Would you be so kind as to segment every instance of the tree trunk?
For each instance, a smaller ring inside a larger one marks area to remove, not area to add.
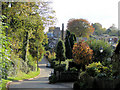
[[[23,48],[22,57],[25,63],[27,60],[27,56],[28,50],[29,40],[28,36],[29,38],[28,33],[29,32],[25,32],[25,36],[26,35],[23,41]]]
[[[80,68],[78,71],[78,81],[80,78]]]
[[[37,72],[38,70],[38,59],[39,61],[38,54],[38,42],[37,45]]]
[[[61,60],[59,60],[59,65],[61,65]]]
[[[26,49],[25,62],[29,61],[28,60],[27,55],[28,57],[28,53],[29,43],[29,33],[27,31],[26,36],[27,34],[26,38],[27,37],[26,41],[27,39]]]
[[[85,65],[82,65],[82,70],[85,71]]]

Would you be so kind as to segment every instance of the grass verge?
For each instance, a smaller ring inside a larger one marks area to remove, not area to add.
[[[8,79],[2,79],[2,90],[6,90],[6,85],[9,81],[20,80],[26,79],[33,78],[39,75],[40,73],[40,69],[37,71],[32,71],[27,74],[23,73],[24,72],[20,72],[15,76],[17,77],[8,77]]]

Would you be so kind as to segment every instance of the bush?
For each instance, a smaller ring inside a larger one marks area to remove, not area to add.
[[[48,59],[49,58],[51,58],[51,54],[50,51],[46,51],[45,57]]]
[[[55,68],[55,64],[54,60],[51,60],[50,63],[51,67],[50,65],[51,68]]]
[[[70,68],[70,71],[75,72],[79,71],[76,69],[78,68],[72,67],[74,68]]]
[[[101,61],[102,63],[103,60],[107,60],[107,57],[108,59],[111,55],[113,50],[112,49],[111,45],[109,43],[102,40],[88,40],[87,42],[90,47],[93,51],[93,61],[96,62]],[[101,54],[100,50],[101,46],[103,48],[103,52]]]
[[[57,82],[57,78],[55,74],[52,74],[49,78],[49,83],[56,83]]]
[[[74,68],[74,67],[78,69],[76,70],[80,70],[81,66],[81,65],[74,63],[76,62],[71,62],[70,60],[68,70],[70,70],[70,68]]]
[[[93,53],[92,49],[90,49],[90,48],[86,42],[83,41],[85,40],[83,40],[79,41],[79,42],[74,44],[73,49],[72,53],[73,51],[73,58],[75,63],[80,65],[81,63],[84,67],[84,65],[88,64],[92,61],[92,57]],[[83,69],[84,69],[84,68],[83,67]]]
[[[87,90],[87,86],[88,87],[86,82],[84,82],[80,80],[79,80],[75,82],[73,86],[73,89],[76,90]]]
[[[20,56],[17,55],[13,52],[11,52],[11,57],[10,58],[12,62],[11,63],[11,67],[9,69],[11,70],[8,71],[8,75],[11,76],[16,76],[18,72],[19,73],[21,71],[27,73],[30,71],[30,70],[26,62],[24,62],[24,60],[18,57]]]
[[[54,52],[52,52],[51,57],[51,59],[55,59],[56,57],[56,53]]]
[[[79,87],[81,87],[80,83],[76,81],[75,83],[74,81],[73,89],[76,90],[80,90],[81,88]]]
[[[87,68],[86,72],[91,76],[95,77],[97,75],[98,71],[99,70],[95,70],[98,68],[92,67],[91,68]]]
[[[104,66],[99,62],[97,63],[98,62],[94,62],[92,63],[87,66],[86,67],[86,73],[91,76],[94,77],[103,78],[107,77],[111,77],[112,75],[112,68],[111,68]]]
[[[35,61],[33,61],[33,57],[30,55],[28,55],[28,62],[27,63],[30,69],[30,70],[35,71],[37,67],[36,66]]]
[[[77,80],[78,76],[78,72],[68,71],[62,71],[64,72],[60,72],[60,76],[59,81],[66,82],[72,82]]]
[[[65,71],[65,65],[63,64],[61,65],[59,65],[55,66],[54,71]]]

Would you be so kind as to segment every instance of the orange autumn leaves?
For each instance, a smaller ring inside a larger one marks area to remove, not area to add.
[[[89,35],[93,34],[94,30],[93,26],[86,20],[84,19],[71,19],[68,21],[67,28],[68,30],[73,33],[78,37],[85,37],[89,38]]]
[[[79,42],[74,44],[72,52],[73,54],[73,58],[75,63],[78,64],[85,64],[83,65],[88,64],[90,64],[88,63],[92,61],[93,50],[91,49],[90,48],[86,42],[83,41],[85,40],[83,40],[79,41]]]

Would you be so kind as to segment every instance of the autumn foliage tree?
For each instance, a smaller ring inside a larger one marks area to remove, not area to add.
[[[91,49],[90,48],[86,42],[83,41],[85,40],[83,40],[79,41],[79,42],[74,44],[72,52],[73,52],[73,58],[75,63],[81,65],[82,65],[82,66],[83,71],[85,69],[85,65],[89,64],[92,60],[93,50]]]
[[[87,20],[83,19],[71,19],[68,21],[67,28],[70,32],[72,32],[78,37],[87,37],[88,39],[89,35],[93,34],[94,30],[93,26],[91,25],[90,24]]]

